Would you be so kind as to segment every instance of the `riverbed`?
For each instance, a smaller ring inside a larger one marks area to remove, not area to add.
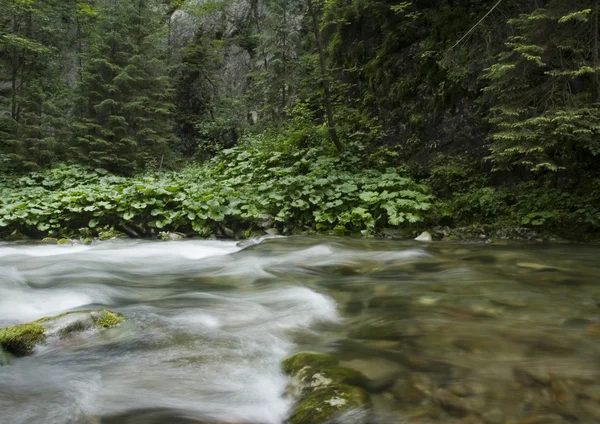
[[[162,242],[122,240],[58,246],[35,243],[0,243],[0,328],[76,309],[106,308],[127,317],[120,326],[102,331],[90,331],[38,345],[33,355],[0,367],[0,423],[119,423],[283,424],[295,401],[286,393],[288,382],[279,365],[288,355],[305,350],[332,354],[345,366],[361,372],[368,378],[372,406],[366,420],[374,424],[425,423],[600,423],[600,247],[568,244],[528,244],[430,243],[323,237],[284,237],[246,241],[188,241]]]

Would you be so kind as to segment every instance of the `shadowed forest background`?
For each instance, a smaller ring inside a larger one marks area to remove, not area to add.
[[[261,232],[267,220],[284,235],[309,232],[409,235],[426,228],[436,228],[435,237],[459,237],[463,234],[515,237],[546,232],[574,240],[597,240],[600,230],[600,116],[599,1],[421,0],[406,2],[359,0],[226,0],[218,1],[100,0],[0,0],[0,234],[4,237],[94,237],[121,231],[133,236],[151,236],[167,230],[202,236],[250,236]]]

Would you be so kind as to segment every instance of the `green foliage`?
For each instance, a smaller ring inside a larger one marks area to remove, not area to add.
[[[404,226],[421,221],[430,204],[430,198],[424,186],[418,185],[397,169],[382,171],[360,169],[339,159],[326,156],[318,148],[271,152],[257,143],[226,150],[204,167],[192,167],[177,173],[170,173],[157,177],[149,174],[132,178],[117,177],[102,171],[76,167],[63,167],[17,179],[0,191],[0,227],[8,231],[20,230],[35,235],[57,235],[85,227],[100,235],[105,227],[118,227],[128,223],[152,231],[192,231],[205,236],[220,226],[236,223],[251,227],[261,213],[272,214],[280,226],[288,229],[370,233],[383,226]]]
[[[489,67],[484,74],[489,83],[486,91],[496,96],[498,103],[492,107],[491,123],[495,124],[495,131],[491,134],[492,144],[489,158],[494,162],[496,169],[509,169],[516,165],[534,172],[568,170],[572,169],[580,155],[600,155],[600,113],[597,104],[598,87],[593,85],[594,74],[600,71],[600,63],[594,63],[594,37],[598,38],[598,30],[590,20],[591,8],[585,8],[584,4],[592,5],[592,1],[582,2],[578,4],[560,1],[550,1],[546,6],[510,20],[515,32],[506,43],[506,49],[497,56],[496,63]]]

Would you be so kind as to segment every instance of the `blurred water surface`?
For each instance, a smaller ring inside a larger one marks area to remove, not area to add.
[[[418,423],[600,423],[600,247],[564,244],[544,245],[513,244],[501,245],[402,242],[378,240],[295,237],[243,242],[201,241],[161,242],[118,240],[87,246],[53,246],[37,244],[0,244],[0,328],[75,309],[104,307],[128,317],[119,327],[95,333],[91,332],[43,344],[32,355],[0,368],[0,423],[192,423],[283,424],[293,402],[285,396],[287,380],[278,367],[281,360],[297,350],[311,350],[335,354],[344,366],[359,370],[371,379],[373,407],[368,419],[375,424]]]

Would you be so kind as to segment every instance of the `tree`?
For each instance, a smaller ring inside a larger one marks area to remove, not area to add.
[[[332,97],[329,79],[330,77],[327,68],[327,64],[320,26],[320,17],[323,7],[323,3],[317,3],[316,0],[308,0],[308,12],[311,23],[311,29],[314,37],[316,49],[319,59],[319,66],[321,79],[321,83],[323,91],[323,102],[327,121],[328,133],[331,140],[339,151],[343,151],[343,146],[338,136],[336,131]]]
[[[153,163],[162,162],[174,139],[172,132],[172,119],[173,111],[171,82],[166,64],[163,37],[165,26],[163,7],[159,1],[129,0],[117,2],[109,0],[98,1],[98,21],[88,38],[88,47],[83,57],[83,68],[78,101],[81,115],[76,125],[76,142],[72,151],[79,161],[120,173],[130,174]]]
[[[0,150],[4,157],[5,165],[13,169],[30,170],[49,165],[54,161],[59,144],[65,142],[68,124],[68,96],[64,94],[70,90],[64,76],[68,71],[68,52],[71,47],[72,37],[63,37],[73,29],[72,21],[74,5],[74,1],[38,0],[0,0],[0,8],[3,12],[0,21]]]
[[[565,1],[555,0],[546,2],[544,6],[510,20],[509,24],[514,28],[514,33],[506,43],[506,50],[499,54],[495,63],[485,71],[485,77],[490,81],[486,91],[494,95],[498,103],[493,107],[491,121],[496,126],[492,136],[491,159],[499,170],[521,165],[532,171],[569,169],[587,155],[600,155],[600,117],[598,77],[600,70],[598,59],[598,0]]]

